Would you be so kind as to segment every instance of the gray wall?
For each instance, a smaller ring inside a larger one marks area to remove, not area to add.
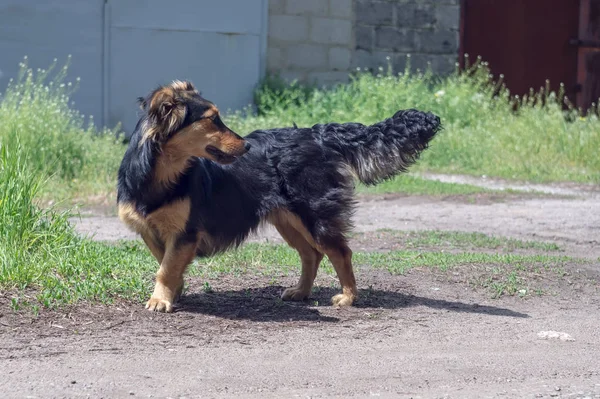
[[[0,69],[2,73],[0,80],[0,90],[3,92],[10,78],[16,78],[19,68],[19,64],[27,55],[29,67],[46,69],[56,57],[60,66],[64,65],[70,53],[72,57],[69,78],[74,81],[76,77],[81,77],[81,88],[73,99],[81,112],[87,115],[93,115],[99,121],[102,115],[103,22],[104,0],[70,0],[54,1],[32,0],[2,0],[0,4]]]
[[[3,0],[0,5],[0,89],[5,88],[9,78],[16,77],[19,63],[26,54],[32,68],[47,68],[56,57],[63,63],[71,53],[70,81],[81,76],[80,88],[73,98],[78,109],[86,115],[93,115],[97,123],[112,126],[121,121],[126,132],[131,132],[137,119],[136,97],[144,95],[158,85],[177,79],[188,79],[194,82],[207,98],[214,101],[222,110],[239,109],[252,103],[252,91],[263,75],[266,65],[267,0],[173,0]]]
[[[354,47],[353,26],[353,0],[269,0],[268,68],[269,71],[289,80],[315,81],[319,83],[326,84],[346,80],[351,67],[351,60]]]
[[[445,74],[453,71],[458,53],[460,8],[458,0],[269,0],[268,71],[279,75],[289,80],[294,79],[325,84],[347,80],[348,74],[359,67],[374,70],[381,66],[387,66],[388,57],[395,71],[404,70],[407,54],[411,55],[412,67],[424,69],[430,62],[434,72]]]
[[[355,0],[356,28],[356,42],[353,66],[375,68],[387,64],[388,57],[395,71],[403,70],[409,53],[413,69],[425,69],[430,62],[433,71],[446,75],[454,70],[459,48],[459,29],[460,11],[459,0],[422,0],[414,1],[392,0]]]

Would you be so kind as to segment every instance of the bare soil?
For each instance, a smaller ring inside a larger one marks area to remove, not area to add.
[[[542,296],[492,298],[488,292],[469,283],[469,270],[440,272],[416,268],[401,277],[367,267],[356,270],[361,300],[351,309],[335,309],[329,306],[330,297],[339,289],[335,278],[321,273],[311,299],[301,303],[282,302],[278,297],[284,288],[295,283],[296,276],[275,276],[271,278],[226,276],[209,282],[213,292],[205,292],[202,281],[193,278],[174,315],[147,313],[139,303],[118,303],[111,306],[84,304],[54,312],[44,312],[38,317],[10,312],[8,304],[0,300],[0,361],[6,377],[0,380],[2,397],[229,397],[274,398],[286,397],[517,398],[557,397],[572,398],[600,398],[600,267],[599,258],[600,198],[592,188],[567,187],[576,191],[563,196],[484,195],[448,198],[389,196],[362,197],[355,218],[356,230],[365,233],[352,239],[355,250],[384,250],[398,247],[392,235],[382,237],[371,233],[379,229],[477,231],[495,235],[557,242],[566,254],[589,259],[584,274],[576,262],[567,266],[568,278],[546,281],[548,293]],[[132,237],[112,215],[96,211],[78,220],[78,231],[108,240]],[[547,330],[569,334],[572,340],[544,339],[537,335]],[[269,229],[254,240],[280,240]]]

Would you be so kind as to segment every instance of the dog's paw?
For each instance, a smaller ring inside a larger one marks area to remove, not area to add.
[[[152,297],[147,303],[145,307],[149,310],[151,311],[171,313],[173,310],[173,306],[172,302],[169,301],[164,299],[156,298]]]
[[[291,287],[286,289],[285,289],[281,296],[282,300],[287,301],[301,301],[307,298],[308,298],[310,291],[307,292],[307,290],[298,288],[299,287]]]
[[[352,305],[354,300],[354,296],[353,296],[341,293],[343,294],[339,294],[332,297],[332,302],[335,307],[339,307],[350,306]]]

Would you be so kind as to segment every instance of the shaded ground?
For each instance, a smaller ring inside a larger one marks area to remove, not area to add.
[[[555,280],[533,275],[545,287],[546,295],[492,299],[489,292],[472,284],[477,275],[467,268],[442,272],[415,268],[405,275],[395,276],[383,271],[360,267],[357,274],[361,298],[354,309],[333,309],[327,304],[339,285],[336,279],[321,272],[312,299],[303,303],[286,303],[277,299],[284,288],[295,283],[296,276],[274,276],[270,278],[228,276],[217,280],[193,280],[174,315],[155,314],[145,311],[140,304],[121,303],[112,306],[82,305],[59,312],[44,312],[39,318],[11,313],[5,298],[0,296],[0,335],[0,363],[8,377],[0,380],[0,391],[7,397],[232,397],[278,398],[283,397],[511,397],[600,397],[600,305],[598,233],[600,229],[600,197],[586,187],[571,198],[484,195],[460,198],[384,196],[362,198],[355,220],[359,234],[353,238],[354,249],[385,250],[407,245],[402,235],[374,232],[379,229],[476,231],[530,240],[556,241],[567,254],[594,259],[583,272],[577,263],[569,264],[566,278]],[[94,215],[80,219],[79,230],[109,240],[129,237],[113,216]],[[566,332],[574,340],[542,339],[537,334],[544,331]],[[277,240],[270,230],[255,239]]]

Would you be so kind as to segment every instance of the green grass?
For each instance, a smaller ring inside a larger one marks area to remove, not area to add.
[[[148,290],[155,267],[147,250],[136,243],[126,243],[112,246],[79,238],[68,221],[69,214],[51,209],[41,209],[35,205],[34,200],[44,182],[40,172],[29,167],[21,146],[14,145],[0,144],[0,291],[12,293],[12,306],[16,309],[28,302],[36,309],[40,306],[52,307],[58,304],[73,303],[83,300],[106,301],[116,298],[139,298],[142,292]]]
[[[498,237],[475,232],[441,231],[402,231],[386,229],[382,229],[368,235],[374,234],[377,238],[387,239],[391,238],[400,243],[408,248],[421,248],[434,247],[439,250],[443,248],[454,249],[462,249],[475,250],[479,249],[492,250],[504,252],[513,252],[516,250],[531,250],[547,252],[550,251],[560,251],[561,249],[558,245],[554,243],[535,241],[525,241],[512,238]]]
[[[507,254],[499,253],[493,254],[472,252],[450,253],[442,251],[429,252],[410,250],[384,252],[355,252],[353,258],[353,265],[359,269],[367,267],[386,270],[393,274],[404,274],[414,269],[423,268],[446,274],[463,274],[462,281],[477,288],[484,288],[494,297],[505,295],[525,295],[543,291],[531,276],[544,274],[552,280],[560,279],[566,275],[565,266],[570,263],[578,263],[583,261],[561,256]],[[298,274],[300,269],[300,261],[296,251],[286,245],[272,245],[251,243],[241,248],[209,259],[197,261],[190,269],[190,274],[202,278],[213,279],[223,275],[234,275],[240,277],[249,274],[270,278],[283,275]],[[325,258],[320,268],[320,273],[335,275],[332,265]]]
[[[506,254],[500,253],[494,254],[471,252],[456,253],[440,252],[428,252],[408,250],[384,252],[355,252],[353,256],[353,264],[360,266],[369,266],[377,268],[384,268],[395,274],[403,274],[415,267],[434,267],[444,271],[457,266],[472,264],[488,264],[501,266],[516,265],[528,263],[547,266],[552,265],[557,266],[574,259],[562,256]],[[253,274],[268,276],[299,271],[299,258],[295,250],[286,245],[250,243],[245,245],[240,249],[197,261],[190,271],[191,275],[204,276],[216,276],[226,274],[234,275]],[[324,260],[321,267],[327,273],[334,273],[333,269],[328,260]]]
[[[507,193],[506,191],[502,192],[466,184],[460,184],[448,183],[420,178],[420,177],[408,174],[403,174],[375,186],[365,186],[360,183],[357,187],[357,192],[367,194],[401,193],[415,195],[430,195],[434,196],[455,195],[467,195],[485,193]]]
[[[595,152],[600,146],[600,125],[597,115],[581,118],[576,110],[562,110],[562,93],[550,93],[546,87],[519,100],[523,102],[517,112],[513,111],[514,99],[501,83],[490,82],[489,71],[485,63],[476,62],[467,73],[456,73],[446,78],[439,78],[429,73],[411,73],[408,69],[399,74],[382,69],[378,75],[358,71],[349,83],[326,90],[303,87],[297,84],[286,86],[273,77],[256,94],[258,115],[240,111],[227,120],[233,129],[245,134],[257,128],[272,128],[296,123],[302,127],[325,122],[359,122],[370,124],[392,116],[398,109],[413,108],[435,112],[440,116],[445,128],[434,141],[431,148],[424,153],[418,169],[446,173],[458,173],[493,176],[530,181],[557,181],[600,182],[600,159]]]
[[[0,99],[0,143],[14,147],[18,142],[23,150],[21,155],[29,170],[43,175],[48,181],[38,194],[48,199],[57,200],[79,196],[98,195],[107,195],[114,190],[117,169],[125,147],[117,138],[117,132],[113,130],[97,130],[92,123],[91,117],[86,123],[85,118],[72,108],[71,97],[78,83],[66,82],[67,65],[58,68],[55,63],[47,70],[31,70],[24,59],[19,74],[15,81],[11,81]]]

